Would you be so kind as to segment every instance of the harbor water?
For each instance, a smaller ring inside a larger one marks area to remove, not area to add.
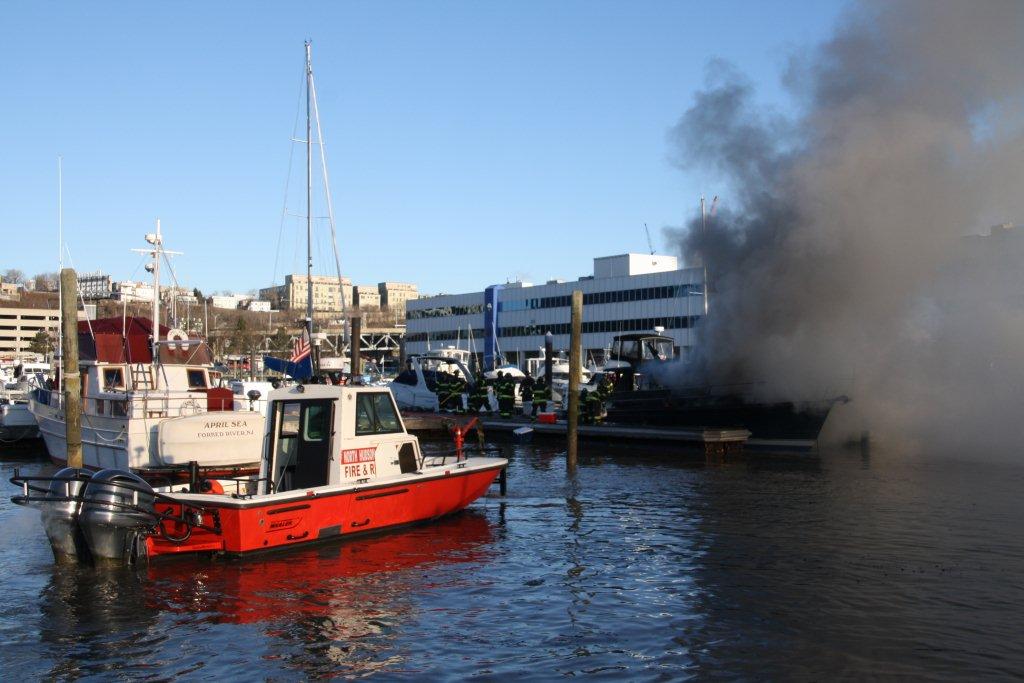
[[[35,511],[10,504],[12,469],[36,473],[50,468],[0,457],[5,488],[0,501],[0,670],[20,678],[235,678],[288,680],[376,675],[410,679],[558,679],[583,675],[634,680],[727,678],[820,680],[835,677],[900,677],[959,680],[1012,678],[1024,674],[1024,466],[976,459],[839,450],[792,458],[759,456],[713,468],[666,454],[583,445],[579,470],[567,477],[563,453],[543,445],[510,445],[509,495],[493,492],[456,517],[406,531],[246,561],[180,561],[136,571],[56,567]]]

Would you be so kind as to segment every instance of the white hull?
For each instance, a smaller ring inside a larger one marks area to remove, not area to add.
[[[94,470],[112,468],[130,470],[154,470],[183,466],[179,452],[189,447],[189,460],[195,460],[202,467],[257,468],[259,459],[259,439],[263,430],[263,417],[255,413],[225,411],[170,418],[131,418],[82,414],[82,447],[83,467]],[[250,437],[241,437],[237,430],[214,428],[204,433],[199,431],[191,444],[176,434],[179,448],[161,452],[159,439],[161,424],[179,423],[183,420],[208,421],[216,423],[226,420],[243,420],[251,423],[248,428],[257,432],[256,447]],[[52,460],[60,465],[67,462],[66,426],[63,410],[33,400],[29,405],[38,422],[40,431]]]
[[[141,469],[159,466],[159,461],[155,456],[155,429],[157,420],[141,420],[142,424],[135,424],[136,420],[83,414],[82,433],[83,465],[89,469]],[[39,429],[52,460],[60,464],[67,463],[66,427],[63,412],[32,400],[31,407],[39,425]]]

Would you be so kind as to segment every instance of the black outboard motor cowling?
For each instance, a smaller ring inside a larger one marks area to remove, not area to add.
[[[39,506],[45,531],[57,562],[80,560],[88,560],[89,552],[84,536],[78,522],[78,518],[82,504],[82,491],[91,474],[88,471],[67,467],[55,473],[44,496],[45,502]]]
[[[154,526],[158,518],[154,508],[155,496],[153,490],[141,477],[123,470],[107,469],[93,475],[82,493],[82,507],[79,516],[79,523],[94,561],[103,562],[129,563],[136,559],[141,532]]]

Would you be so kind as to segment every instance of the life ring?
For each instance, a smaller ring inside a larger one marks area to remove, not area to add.
[[[217,494],[224,494],[224,489],[222,485],[218,480],[212,479],[203,479],[200,483],[200,490],[202,493]]]
[[[170,350],[176,350],[178,346],[179,342],[183,350],[187,350],[189,345],[189,338],[186,331],[176,328],[171,328],[166,335],[167,345]]]
[[[198,414],[204,411],[203,406],[195,399],[187,399],[180,405],[179,412],[180,417],[190,414]]]

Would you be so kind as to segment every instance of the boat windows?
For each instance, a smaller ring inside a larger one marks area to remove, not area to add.
[[[359,436],[373,434],[398,433],[403,431],[390,392],[359,393],[357,398],[355,435]]]
[[[326,405],[316,404],[312,404],[308,406],[304,416],[303,435],[304,440],[308,442],[319,442],[325,440],[329,433],[329,422],[328,420],[330,412]]]
[[[119,367],[115,368],[103,368],[103,389],[108,391],[112,389],[124,389],[124,376],[123,369]]]
[[[111,414],[116,417],[127,417],[128,411],[128,405],[127,401],[111,401]]]
[[[296,402],[294,403],[285,403],[282,410],[282,414],[280,433],[280,437],[293,437],[297,435],[299,430],[299,419],[301,404]]]
[[[206,389],[208,385],[205,372],[204,370],[188,369],[187,373],[189,389]]]

